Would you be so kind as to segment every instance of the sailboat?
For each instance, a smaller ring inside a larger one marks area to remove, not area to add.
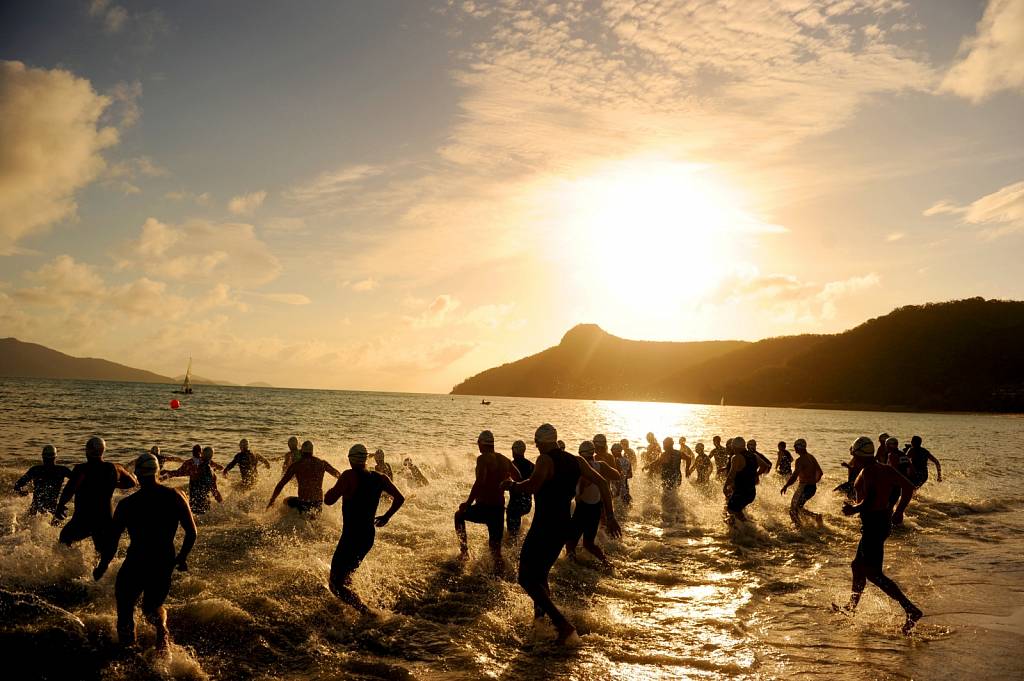
[[[181,389],[174,392],[182,394],[193,394],[193,389],[191,383],[191,375],[192,357],[190,356],[187,368]]]

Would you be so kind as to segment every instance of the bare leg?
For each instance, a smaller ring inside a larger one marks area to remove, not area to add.
[[[166,615],[166,609],[162,606],[151,611],[144,612],[144,616],[156,628],[156,649],[159,651],[166,651],[169,645],[169,633],[167,628]]]
[[[558,643],[565,643],[576,631],[572,624],[562,614],[551,600],[549,587],[546,580],[542,582],[520,582],[521,585],[534,602],[535,610],[535,616],[538,616],[538,612],[549,616],[558,632]]]
[[[584,539],[583,545],[586,550],[597,558],[606,566],[610,566],[610,563],[602,549],[592,540]]]
[[[455,531],[460,545],[460,553],[464,556],[468,555],[468,540],[465,521],[463,513],[461,511],[457,511],[454,516]]]
[[[902,629],[904,634],[909,633],[916,623],[923,615],[922,611],[910,601],[897,584],[881,572],[868,573],[867,579],[876,585],[888,596],[899,603],[906,613],[906,620]]]
[[[363,614],[370,614],[371,610],[351,588],[351,575],[346,575],[341,577],[331,574],[329,581],[329,587],[332,593],[344,602]]]
[[[501,574],[505,571],[506,564],[502,554],[501,545],[501,541],[489,544],[494,563],[494,570],[495,574]]]
[[[855,558],[851,565],[852,576],[850,600],[846,608],[849,612],[853,612],[857,607],[867,583],[867,579],[866,574],[859,560]]]

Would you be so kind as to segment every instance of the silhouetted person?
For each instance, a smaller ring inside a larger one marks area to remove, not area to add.
[[[571,532],[566,542],[566,552],[570,559],[577,560],[576,549],[581,537],[585,549],[594,556],[604,565],[610,567],[610,563],[604,553],[596,543],[596,537],[602,514],[602,501],[600,489],[597,484],[590,482],[582,476],[577,485]],[[622,479],[619,471],[596,458],[594,442],[584,440],[579,446],[579,453],[583,460],[607,481]]]
[[[648,473],[652,477],[659,472],[657,465],[662,453],[661,447],[658,443],[655,436],[652,432],[647,432],[646,437],[647,445],[644,452],[642,470]]]
[[[851,449],[854,460],[853,466],[859,471],[855,484],[857,504],[845,502],[842,510],[846,516],[859,514],[862,522],[861,538],[855,558],[851,564],[852,574],[852,591],[850,601],[844,609],[851,613],[856,609],[867,582],[871,581],[904,608],[907,617],[902,630],[907,634],[922,616],[922,612],[883,571],[884,545],[891,531],[892,524],[901,524],[904,512],[912,496],[914,489],[913,483],[889,466],[879,464],[875,458],[875,448],[870,438],[862,436],[855,441]],[[894,488],[900,489],[899,503],[893,511],[890,492]]]
[[[410,457],[406,457],[403,461],[403,469],[411,484],[417,487],[421,487],[429,485],[429,481],[419,468],[415,465]]]
[[[558,643],[564,643],[576,636],[576,630],[552,602],[548,580],[549,571],[563,549],[571,528],[570,506],[580,477],[598,485],[605,510],[607,531],[611,537],[621,537],[621,531],[615,518],[608,483],[581,458],[567,453],[559,448],[556,428],[549,424],[542,424],[535,433],[535,444],[540,452],[532,475],[527,480],[517,483],[507,480],[503,485],[512,491],[535,495],[536,505],[534,519],[523,543],[520,558],[518,581],[533,601],[535,617],[549,616],[558,631]]]
[[[404,503],[404,497],[389,478],[374,471],[367,471],[366,464],[368,454],[364,445],[356,444],[349,449],[350,470],[344,471],[335,484],[324,496],[324,503],[332,505],[342,498],[342,533],[332,560],[329,582],[330,590],[341,600],[363,613],[368,613],[369,609],[351,588],[352,575],[372,548],[375,540],[375,529],[386,525],[390,519]],[[375,516],[383,492],[392,496],[391,506],[384,515]]]
[[[71,479],[72,471],[68,467],[56,464],[57,451],[52,444],[47,444],[42,449],[42,463],[31,467],[14,485],[14,490],[21,495],[28,495],[27,491],[23,489],[27,483],[32,482],[32,500],[29,507],[29,515],[52,513],[57,509],[60,492],[65,479]]]
[[[727,500],[726,510],[729,515],[727,521],[731,525],[735,520],[748,521],[743,511],[756,497],[756,486],[759,479],[761,464],[754,452],[746,448],[746,443],[742,437],[734,437],[729,442],[731,456],[729,470],[723,490]]]
[[[772,465],[769,459],[757,450],[757,442],[755,439],[751,439],[746,442],[746,447],[748,451],[754,454],[758,462],[758,477],[762,476],[770,472]]]
[[[730,453],[727,448],[722,446],[720,436],[716,435],[713,438],[713,446],[709,454],[714,461],[716,472],[716,477],[724,480],[728,472],[729,468]]]
[[[630,491],[629,482],[633,477],[633,467],[631,462],[624,451],[620,443],[612,444],[612,454],[618,464],[618,469],[621,474],[620,479],[611,482],[613,497],[626,506],[630,505],[632,500]]]
[[[141,595],[143,615],[156,627],[156,648],[164,651],[169,643],[164,603],[169,592],[174,567],[183,572],[187,570],[187,558],[195,542],[197,534],[195,521],[188,504],[180,491],[163,485],[156,479],[160,469],[158,460],[153,454],[143,454],[135,462],[135,472],[140,482],[140,489],[119,502],[113,517],[111,534],[93,574],[96,581],[102,577],[116,553],[122,533],[127,530],[130,540],[125,559],[118,572],[115,585],[118,639],[122,645],[131,646],[136,645],[135,607]],[[174,541],[179,526],[185,531],[181,548],[176,555]]]
[[[517,540],[521,527],[522,517],[528,514],[532,509],[532,495],[511,490],[506,511],[506,526],[510,540]],[[516,440],[512,445],[512,451],[513,457],[512,462],[518,471],[520,480],[526,480],[532,475],[535,465],[525,456],[526,446],[522,440]]]
[[[190,507],[194,514],[202,515],[210,511],[212,505],[210,499],[211,495],[219,503],[223,503],[223,498],[218,488],[213,459],[215,452],[213,446],[202,447],[195,445],[193,449],[193,457],[183,463],[177,470],[163,474],[164,478],[189,477],[188,495]],[[196,458],[196,448],[199,448],[199,456]]]
[[[913,468],[911,480],[917,488],[921,487],[928,479],[928,462],[930,461],[935,464],[937,473],[937,481],[942,483],[941,465],[938,459],[932,455],[930,451],[926,449],[922,446],[922,439],[919,435],[914,435],[911,440],[911,446],[908,452]]]
[[[619,443],[625,456],[629,460],[631,469],[635,471],[638,469],[638,459],[635,451],[630,446],[630,442],[628,439],[622,438]]]
[[[647,468],[659,471],[663,489],[667,491],[673,490],[681,486],[682,474],[682,453],[674,448],[674,438],[666,437],[663,442],[663,450],[658,459],[650,464]]]
[[[889,464],[889,455],[887,445],[887,441],[891,436],[887,433],[883,432],[878,437],[878,445],[876,451],[876,460],[880,463],[885,464]],[[849,481],[851,484],[851,488],[855,477],[851,476]]]
[[[162,454],[160,446],[154,445],[150,448],[149,453],[155,456],[158,460],[162,469],[165,467],[166,463],[173,462],[181,463],[184,460],[180,457],[171,455],[166,455]]]
[[[282,464],[282,474],[285,474],[291,465],[301,457],[301,453],[299,449],[299,442],[297,437],[292,436],[287,440],[288,451],[285,453]]]
[[[393,481],[394,477],[392,467],[385,460],[385,454],[383,450],[378,448],[374,453],[375,465],[375,471],[387,477],[388,479]]]
[[[105,443],[102,438],[92,437],[86,443],[86,462],[75,466],[68,482],[65,486],[53,515],[62,519],[66,514],[66,504],[74,497],[74,511],[71,518],[60,532],[59,541],[69,546],[90,536],[97,551],[101,552],[109,533],[113,509],[112,498],[115,489],[129,489],[137,485],[135,477],[119,464],[104,461]]]
[[[703,442],[698,442],[695,447],[694,469],[697,475],[697,484],[703,485],[709,483],[715,466],[711,458],[705,451],[705,447]]]
[[[595,450],[594,456],[595,460],[599,461],[621,473],[618,467],[618,463],[615,457],[610,453],[607,442],[607,437],[603,434],[596,434],[592,440]]]
[[[326,473],[340,479],[341,474],[325,460],[316,457],[313,443],[308,440],[303,442],[299,457],[288,469],[275,488],[267,506],[268,510],[272,506],[284,487],[292,478],[296,478],[298,485],[298,496],[287,497],[284,501],[286,505],[302,514],[319,515],[323,501],[323,479]]]
[[[778,449],[776,465],[776,472],[780,475],[788,476],[792,474],[792,470],[793,458],[792,454],[788,451],[786,442],[780,441],[778,444]]]
[[[802,437],[793,443],[798,456],[795,463],[795,468],[787,481],[782,488],[780,494],[784,495],[790,486],[796,481],[797,485],[790,506],[790,516],[796,526],[801,527],[801,515],[808,515],[817,522],[820,527],[823,523],[823,518],[821,514],[814,513],[804,508],[804,504],[816,494],[816,486],[823,476],[823,472],[815,457],[806,450],[806,441]]]
[[[503,570],[504,564],[501,549],[504,527],[505,497],[502,482],[510,479],[516,481],[520,479],[518,470],[508,458],[494,450],[494,437],[490,430],[480,432],[477,442],[480,453],[476,461],[474,482],[466,501],[460,505],[454,516],[455,531],[459,541],[461,557],[466,558],[469,552],[466,528],[466,522],[485,524],[488,530],[489,547],[493,556],[495,572]]]
[[[223,470],[225,476],[233,467],[238,466],[241,477],[241,488],[247,490],[252,488],[258,483],[258,465],[263,464],[265,468],[270,469],[270,462],[264,457],[250,450],[248,440],[243,438],[239,443],[239,451]]]

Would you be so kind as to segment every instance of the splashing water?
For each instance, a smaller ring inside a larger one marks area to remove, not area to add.
[[[34,664],[23,678],[153,679],[364,679],[595,678],[599,679],[760,678],[1007,678],[1020,675],[1024,612],[1024,577],[1020,565],[1024,502],[1017,479],[1024,463],[1024,420],[1014,416],[902,414],[497,398],[486,408],[470,397],[204,387],[173,412],[166,407],[164,386],[91,382],[0,379],[0,432],[10,447],[0,460],[0,480],[6,490],[37,458],[44,442],[56,443],[64,464],[81,461],[84,441],[94,433],[107,438],[109,459],[126,463],[155,443],[168,454],[185,455],[193,442],[212,444],[225,464],[242,436],[274,463],[250,494],[236,489],[237,471],[221,482],[226,501],[202,519],[189,573],[176,573],[167,606],[173,644],[167,656],[153,652],[153,630],[139,615],[141,654],[116,646],[113,588],[119,557],[101,582],[92,581],[93,549],[88,541],[69,549],[56,544],[58,530],[41,517],[26,516],[27,500],[6,492],[0,504],[0,653]],[[514,439],[530,441],[535,426],[552,421],[570,447],[598,431],[642,445],[644,432],[709,443],[713,434],[756,436],[770,459],[774,442],[805,437],[827,474],[808,507],[826,514],[826,527],[794,529],[774,471],[763,480],[750,513],[753,523],[733,529],[723,525],[721,490],[684,483],[679,494],[667,496],[640,471],[632,482],[633,507],[619,511],[625,533],[620,541],[598,535],[616,569],[610,574],[581,553],[581,565],[560,558],[552,573],[553,596],[582,634],[581,646],[555,648],[551,626],[532,622],[532,604],[515,582],[516,546],[505,548],[511,564],[504,576],[493,576],[483,527],[470,525],[471,560],[460,564],[451,516],[471,487],[476,434],[487,427],[507,454]],[[349,444],[383,447],[397,474],[409,455],[432,482],[416,489],[398,475],[408,503],[378,535],[377,544],[354,577],[354,587],[379,616],[361,617],[327,592],[326,579],[341,525],[337,506],[313,521],[264,506],[278,477],[285,439],[292,434],[316,441],[319,453],[341,470]],[[856,618],[835,615],[828,606],[849,596],[849,566],[858,538],[857,520],[839,515],[840,497],[828,491],[846,477],[839,464],[854,436],[882,432],[921,436],[943,463],[944,483],[930,482],[911,503],[906,523],[887,543],[886,570],[928,614],[910,639],[898,634],[903,612],[870,585]],[[998,469],[989,455],[998,442]]]

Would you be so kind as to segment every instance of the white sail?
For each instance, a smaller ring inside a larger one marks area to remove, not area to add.
[[[182,392],[191,392],[191,382],[190,377],[191,373],[192,359],[190,355],[188,365],[184,379],[182,387]]]

